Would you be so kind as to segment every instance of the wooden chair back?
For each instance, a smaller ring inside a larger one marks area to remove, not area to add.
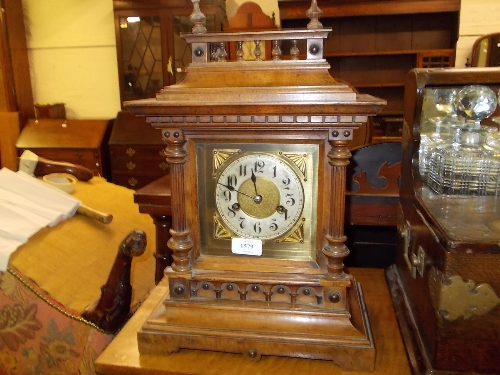
[[[258,31],[267,31],[277,29],[274,14],[270,17],[264,13],[259,5],[253,2],[244,2],[238,9],[235,15],[228,20],[228,27],[223,31],[227,32]],[[270,42],[266,41],[261,47],[265,52],[262,57],[268,60],[272,59],[271,51],[272,47]],[[229,60],[237,60],[235,42],[230,42],[228,48],[228,54]],[[244,57],[246,59],[252,59],[254,45],[246,50],[247,52]]]
[[[402,148],[400,142],[383,142],[362,146],[351,150],[352,156],[350,164],[347,169],[346,214],[346,223],[352,225],[396,226],[397,209],[399,202],[399,185],[401,166],[401,152]]]

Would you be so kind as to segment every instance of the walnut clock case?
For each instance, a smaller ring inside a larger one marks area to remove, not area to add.
[[[399,237],[395,264],[388,269],[387,277],[399,324],[414,374],[500,374],[500,225],[500,200],[494,196],[465,196],[436,194],[425,184],[419,170],[420,128],[431,120],[432,107],[424,105],[424,97],[432,97],[439,90],[461,89],[470,85],[485,85],[498,92],[500,88],[500,68],[471,68],[467,69],[413,69],[407,76],[405,96],[405,122],[403,128],[403,149],[401,171],[400,206],[397,218]],[[500,113],[498,107],[493,119]],[[495,125],[491,119],[489,125]]]
[[[310,29],[251,33],[207,33],[202,26],[203,17],[194,0],[193,33],[184,35],[193,50],[192,61],[182,82],[166,87],[153,99],[126,102],[124,106],[136,115],[145,116],[152,126],[161,130],[170,166],[172,198],[172,236],[168,244],[173,253],[173,264],[165,272],[170,291],[137,333],[140,354],[167,355],[182,348],[241,353],[254,360],[265,354],[332,360],[344,369],[373,370],[375,350],[360,285],[343,268],[343,259],[350,253],[344,243],[345,173],[350,154],[347,148],[354,129],[381,110],[386,101],[371,96],[357,94],[347,85],[336,82],[328,73],[329,66],[322,56],[323,41],[329,30],[323,29],[317,18],[319,11],[312,3]],[[301,61],[298,49],[292,50],[292,60],[282,60],[279,40],[304,40],[309,47]],[[257,61],[243,61],[241,47],[244,41],[255,41]],[[273,60],[259,61],[260,42],[273,41]],[[239,58],[235,63],[226,61],[225,45],[235,41]]]

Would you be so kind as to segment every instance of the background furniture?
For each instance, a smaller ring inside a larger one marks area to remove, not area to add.
[[[137,332],[147,318],[168,291],[168,284],[163,280],[152,292],[148,298],[96,361],[96,368],[100,375],[160,375],[187,374],[210,375],[230,375],[281,374],[307,375],[314,374],[340,374],[359,375],[368,373],[353,371],[343,371],[328,361],[264,356],[257,362],[246,359],[240,355],[207,351],[182,350],[169,356],[141,356],[138,351]],[[383,271],[374,269],[349,269],[351,273],[362,283],[377,352],[375,370],[369,374],[378,375],[387,374],[410,375],[410,371],[396,321],[394,311],[390,305],[390,299],[386,283],[383,278]]]
[[[22,126],[27,118],[33,118],[34,114],[33,99],[26,39],[22,1],[16,0],[4,0],[2,3],[2,16],[0,19],[0,52],[0,111],[15,112],[19,112]],[[0,124],[0,128],[3,132],[3,124]]]
[[[500,33],[493,33],[481,37],[476,40],[472,48],[472,54],[471,67],[495,67],[500,66]]]
[[[8,272],[0,273],[0,309],[3,317],[7,317],[0,328],[0,336],[2,340],[0,367],[10,374],[25,374],[34,369],[34,373],[46,373],[52,371],[70,375],[77,373],[95,374],[94,360],[113,337],[82,318],[82,312],[101,297],[101,287],[105,284],[116,257],[118,246],[127,234],[134,229],[142,229],[147,235],[148,243],[145,254],[133,260],[131,271],[131,283],[133,290],[132,312],[144,300],[154,286],[154,267],[155,229],[150,216],[137,213],[137,208],[133,203],[133,191],[107,182],[103,178],[95,177],[87,182],[77,182],[74,196],[92,208],[113,214],[113,222],[105,225],[81,215],[76,215],[52,228],[45,228],[38,232],[24,245],[11,255]]]
[[[159,131],[154,129],[142,118],[136,117],[129,112],[125,110],[119,112],[113,126],[109,140],[109,147],[111,174],[111,181],[116,184],[133,189],[138,189],[154,181],[168,173],[169,167],[166,161],[165,148],[166,146],[161,139],[161,135]]]
[[[20,116],[19,112],[0,112],[0,120],[2,135],[0,138],[0,167],[5,167],[15,171],[18,167],[18,153],[15,145],[20,133]]]
[[[193,25],[189,19],[193,6],[191,0],[178,0],[174,1],[158,0],[153,2],[114,0],[115,31],[117,46],[117,56],[121,102],[153,97],[164,87],[179,81],[185,76],[185,69],[191,61],[191,48],[180,35],[181,32],[191,32]],[[144,119],[136,118],[127,111],[120,111],[117,115],[109,143],[111,163],[111,179],[114,183],[134,189],[138,189],[168,173],[168,166],[165,161],[164,144],[161,140],[160,133],[147,124]],[[211,31],[221,31],[225,22],[225,0],[202,0],[200,6],[206,17],[206,27]]]
[[[346,198],[346,225],[347,245],[350,251],[345,263],[349,266],[386,268],[393,263],[396,248],[397,236],[396,224],[397,210],[399,203],[399,183],[401,167],[401,142],[380,142],[351,149],[352,156],[347,171],[346,181],[347,185]]]
[[[395,263],[387,272],[392,298],[414,374],[453,374],[476,373],[492,374],[500,372],[498,332],[500,332],[500,232],[500,217],[498,196],[460,196],[436,194],[427,187],[420,174],[418,157],[421,144],[420,133],[421,125],[431,119],[422,104],[427,93],[440,88],[459,88],[469,85],[488,85],[496,94],[500,87],[500,68],[469,68],[465,69],[416,69],[408,73],[405,95],[405,125],[403,129],[403,146],[400,195],[401,205],[398,214],[398,246]]]
[[[171,237],[170,230],[172,225],[171,200],[171,179],[170,175],[166,175],[138,190],[134,194],[134,202],[138,204],[139,208],[139,212],[148,214],[152,217],[156,232],[156,247],[154,255],[156,260],[155,275],[155,283],[158,284],[164,276],[164,269],[172,264],[172,252],[168,246],[168,241]]]
[[[93,171],[94,175],[109,178],[109,165],[108,142],[111,129],[111,122],[107,120],[77,120],[45,119],[35,120],[31,118],[21,132],[16,144],[19,155],[25,150],[29,150],[42,157],[53,160],[67,162],[81,165]]]
[[[334,1],[319,0],[318,4],[323,12],[320,21],[324,26],[333,28],[324,46],[324,53],[331,66],[331,75],[349,82],[362,92],[386,99],[388,103],[380,115],[374,119],[373,139],[400,138],[403,112],[404,87],[405,75],[411,68],[418,67],[426,68],[454,66],[456,44],[458,36],[460,0],[381,1],[340,0]],[[282,28],[303,27],[310,1],[304,0],[278,0]]]
[[[235,15],[228,20],[227,25],[224,29],[225,32],[234,32],[255,30],[253,31],[273,30],[278,29],[275,20],[274,13],[271,17],[263,13],[262,9],[257,3],[251,2],[244,2],[238,9]],[[268,60],[272,59],[271,49],[271,45],[270,41],[265,41],[260,47],[262,51],[261,59]],[[242,45],[245,53],[242,57],[246,60],[255,60],[255,55],[253,54],[254,44],[247,47],[246,43],[250,44],[253,42],[247,42]],[[231,60],[237,60],[236,42],[229,42],[227,47],[228,58]]]
[[[180,35],[181,32],[191,32],[193,25],[189,19],[193,9],[192,2],[188,0],[161,0],[144,2],[139,0],[114,0],[113,5],[115,20],[115,29],[120,90],[120,101],[140,99],[153,97],[162,88],[179,81],[185,76],[184,70],[191,60],[191,48]],[[225,20],[225,0],[203,0],[200,4],[201,11],[206,15],[206,26],[209,31],[221,31]]]

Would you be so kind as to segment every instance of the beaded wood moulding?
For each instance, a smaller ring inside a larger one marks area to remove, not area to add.
[[[323,42],[330,30],[324,29],[318,19],[320,11],[314,0],[308,13],[311,20],[307,28],[300,30],[277,30],[247,33],[206,33],[197,1],[193,1],[193,33],[182,35],[192,47],[192,61],[182,82],[162,89],[154,99],[126,102],[124,106],[136,115],[144,116],[153,127],[161,130],[171,174],[172,237],[167,244],[173,253],[173,264],[165,270],[164,282],[168,282],[169,292],[137,333],[140,354],[170,355],[182,348],[240,353],[251,359],[259,359],[263,354],[330,360],[345,369],[373,370],[375,351],[361,285],[343,269],[343,259],[350,253],[344,242],[345,177],[350,155],[347,146],[352,138],[353,131],[383,108],[385,100],[353,92],[348,85],[338,82],[329,75],[329,65],[323,57]],[[247,41],[254,41],[256,61],[244,61],[240,46]],[[272,43],[272,59],[260,60],[259,48],[265,40]],[[230,42],[237,46],[237,61],[228,61],[226,49]]]

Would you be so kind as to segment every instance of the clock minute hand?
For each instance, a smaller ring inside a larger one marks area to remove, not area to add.
[[[232,186],[230,185],[226,185],[219,182],[218,183],[218,184],[226,188],[231,191],[236,192],[240,194],[244,195],[252,199],[254,199],[255,198],[247,194],[237,190]]]

